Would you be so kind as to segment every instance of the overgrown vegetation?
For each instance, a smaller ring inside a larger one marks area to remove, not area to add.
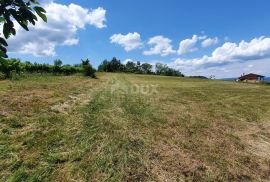
[[[146,63],[141,64],[140,61],[136,61],[138,62],[136,63],[129,61],[125,64],[122,64],[121,61],[114,57],[111,61],[105,60],[99,65],[98,70],[98,71],[105,72],[121,72],[128,73],[143,74],[147,74],[154,75],[152,74],[158,75],[171,76],[175,76],[184,77],[184,75],[178,70],[171,68],[166,65],[159,63],[156,64],[154,68],[152,64]]]
[[[27,62],[22,62],[18,59],[0,59],[0,75],[4,75],[2,79],[17,77],[25,73],[39,73],[43,74],[47,73],[57,75],[71,75],[77,73],[81,73],[85,76],[89,76],[93,78],[95,77],[95,73],[96,71],[91,65],[89,60],[87,59],[84,61],[83,59],[81,64],[73,65],[63,65],[62,61],[58,59],[54,60],[54,65],[47,64],[33,63],[26,61]]]

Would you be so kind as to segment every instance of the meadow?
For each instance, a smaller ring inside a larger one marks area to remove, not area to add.
[[[0,181],[270,181],[270,85],[239,83],[229,81],[207,80],[192,78],[116,73],[97,73],[97,79],[92,79],[78,75],[66,76],[42,75],[32,74],[17,80],[0,80]]]

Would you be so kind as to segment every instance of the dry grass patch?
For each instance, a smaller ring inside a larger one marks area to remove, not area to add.
[[[270,133],[269,129],[270,87],[266,85],[241,84],[229,82],[158,76],[123,74],[100,74],[97,80],[87,79],[80,77],[34,77],[16,82],[0,82],[0,92],[1,98],[6,104],[0,106],[2,113],[0,127],[2,132],[0,136],[0,180],[11,180],[22,179],[30,181],[121,181],[268,181],[270,176],[269,139]],[[133,92],[135,87],[145,88],[154,86],[157,92]]]

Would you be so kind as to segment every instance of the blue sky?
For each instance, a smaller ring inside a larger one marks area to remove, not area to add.
[[[188,75],[216,75],[217,78],[237,76],[242,73],[253,72],[270,75],[270,50],[270,0],[264,0],[226,0],[221,1],[211,0],[173,0],[167,1],[147,0],[117,0],[113,1],[103,0],[79,0],[75,1],[59,0],[43,0],[43,4],[48,13],[48,24],[41,23],[30,29],[30,33],[24,31],[18,27],[18,35],[10,40],[10,57],[18,57],[22,59],[39,62],[52,63],[54,59],[59,58],[66,64],[79,63],[81,58],[89,58],[96,68],[105,58],[110,59],[115,56],[123,61],[130,60],[152,63],[161,62],[181,70]],[[71,16],[74,20],[68,20]]]

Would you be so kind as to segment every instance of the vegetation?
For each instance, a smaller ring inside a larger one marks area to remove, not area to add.
[[[209,79],[207,77],[203,76],[189,76],[190,78],[194,78],[205,79]]]
[[[93,69],[88,59],[84,62],[83,59],[81,64],[70,66],[72,65],[62,65],[62,61],[58,59],[54,61],[54,65],[45,64],[33,63],[26,61],[27,62],[22,62],[18,59],[0,59],[0,75],[3,75],[3,79],[10,78],[14,76],[19,76],[23,73],[31,73],[29,74],[38,73],[44,74],[47,73],[57,75],[71,75],[77,73],[83,73],[84,76],[89,76],[94,78],[95,76],[95,69]]]
[[[19,74],[20,74],[21,70],[20,61],[16,59],[9,59],[11,60],[5,59],[1,59],[0,57],[0,73],[1,71],[4,75],[4,78],[11,78],[12,74],[12,73]]]
[[[124,71],[124,68],[122,64],[121,65],[121,61],[114,57],[111,61],[104,60],[100,66],[99,64],[98,71],[111,72],[120,72]]]
[[[81,72],[84,76],[88,76],[93,78],[97,78],[95,74],[96,70],[93,68],[88,59],[82,60],[82,64],[68,65],[63,65],[62,61],[58,59],[54,60],[54,65],[34,63],[28,61],[22,62],[18,59],[0,59],[0,78],[4,79],[11,78],[15,75],[16,79],[20,77],[21,73],[51,73],[57,75],[70,75]],[[119,72],[128,73],[157,75],[170,76],[175,76],[183,77],[185,76],[178,70],[170,68],[166,65],[159,63],[156,64],[154,69],[151,64],[145,63],[141,64],[139,61],[136,63],[130,61],[125,64],[122,64],[121,61],[114,57],[111,61],[104,60],[98,67],[98,71],[103,72]]]
[[[170,68],[166,65],[159,63],[158,62],[155,66],[155,72],[152,65],[147,63],[145,63],[141,64],[138,60],[137,63],[136,63],[129,61],[125,64],[122,64],[121,61],[114,57],[111,61],[105,60],[99,65],[98,70],[98,71],[105,72],[122,72],[127,73],[146,74],[152,74],[168,76],[175,76],[184,77],[184,75],[178,70],[171,68]]]
[[[156,66],[156,74],[158,75],[173,76],[177,76],[184,77],[184,75],[179,71],[172,68],[170,68],[166,65],[160,64],[162,63],[157,63]]]
[[[270,87],[266,85],[260,85],[201,79],[115,73],[98,73],[99,79],[88,79],[78,76],[60,76],[31,74],[17,81],[7,80],[0,81],[0,181],[269,181],[269,170],[270,158],[269,153],[270,133],[269,129],[270,111]],[[150,87],[147,92],[134,91],[135,87],[144,88]]]
[[[45,14],[46,12],[42,7],[38,6],[39,3],[35,0],[24,1],[22,0],[1,0],[0,7],[0,25],[4,24],[3,25],[3,32],[4,38],[2,37],[2,33],[0,33],[0,59],[6,58],[7,49],[6,48],[8,45],[5,39],[9,39],[10,35],[15,35],[16,31],[14,27],[14,20],[18,22],[19,25],[27,31],[29,31],[28,26],[29,22],[30,23],[34,26],[37,20],[38,20],[36,15],[35,14],[35,13],[46,22],[47,22],[47,18]]]
[[[95,70],[90,63],[90,62],[87,58],[86,60],[82,60],[82,65],[84,73],[84,76],[89,76],[93,78],[96,78],[95,71]]]

